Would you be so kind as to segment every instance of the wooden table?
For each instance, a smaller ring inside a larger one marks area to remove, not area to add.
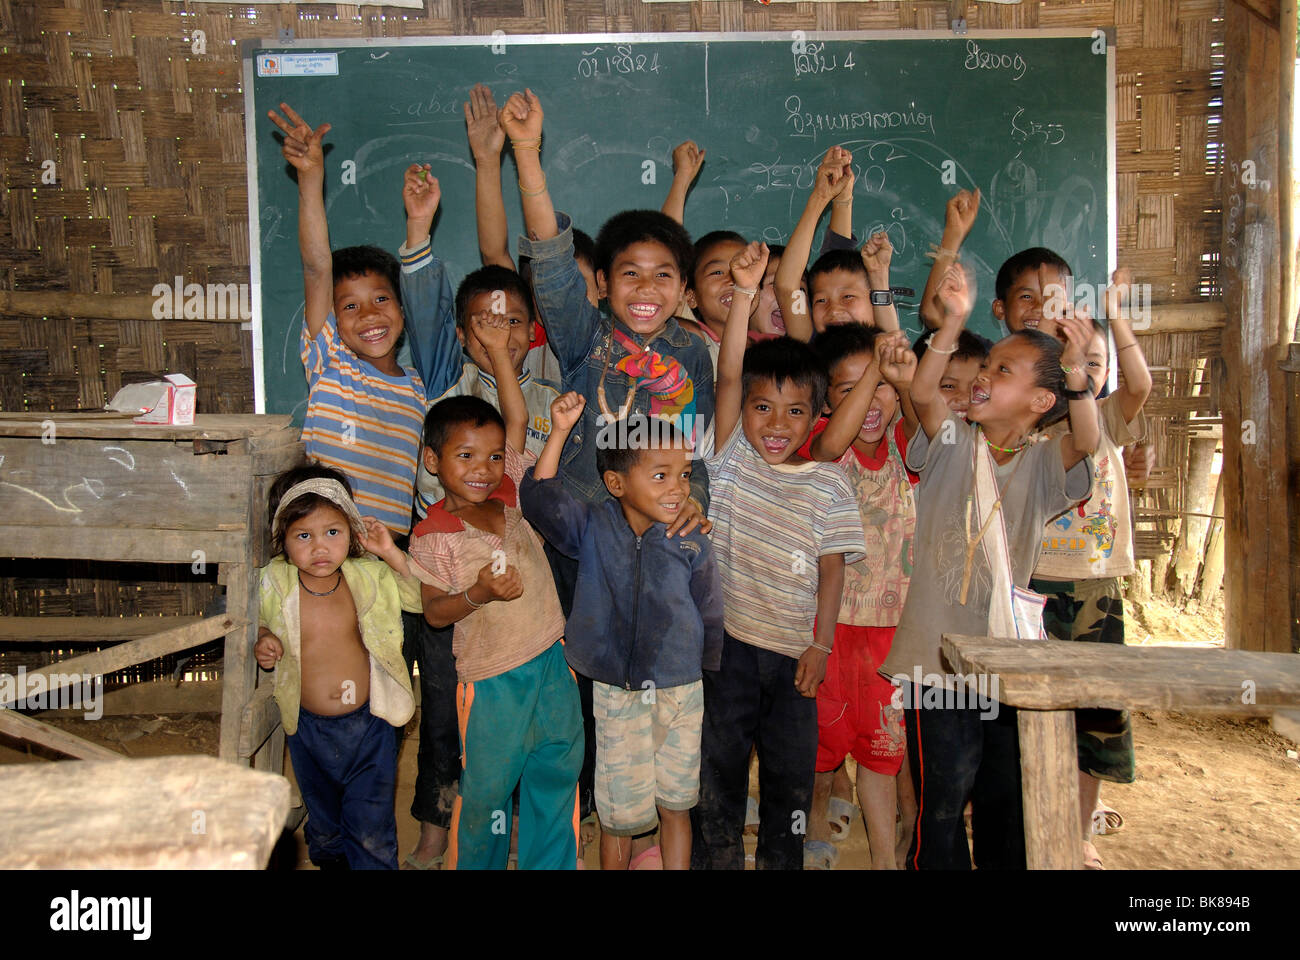
[[[1018,640],[945,634],[942,641],[944,654],[955,673],[996,676],[998,701],[1018,708],[1027,864],[1032,869],[1079,869],[1081,861],[1077,750],[1073,709],[1085,708],[1195,712],[1242,715],[1268,715],[1300,705],[1300,655],[1172,647],[1134,647],[1109,644]]]
[[[179,626],[142,637],[120,618],[40,618],[40,640],[125,641],[42,669],[50,681],[67,674],[101,675],[225,637],[220,757],[279,772],[283,762],[283,733],[266,684],[257,690],[257,667],[252,655],[258,620],[258,567],[269,561],[266,500],[271,481],[281,472],[305,462],[302,442],[288,415],[199,415],[192,426],[138,425],[118,414],[0,414],[0,552],[5,556],[218,565],[218,582],[226,587],[226,614],[197,620],[175,618]],[[0,732],[41,743],[78,758],[104,759],[121,755],[10,710],[0,710]],[[15,636],[0,623],[0,636]]]
[[[285,824],[289,801],[289,782],[282,776],[234,767],[213,757],[176,756],[108,762],[36,763],[5,766],[5,790],[0,793],[0,869],[264,869]]]

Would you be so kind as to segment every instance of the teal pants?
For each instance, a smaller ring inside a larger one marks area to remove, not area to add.
[[[565,659],[562,644],[559,640],[539,656],[503,674],[477,682],[458,684],[456,698],[462,753],[462,771],[453,812],[445,868],[450,869],[506,869],[509,855],[513,791],[519,786],[518,868],[523,869],[576,869],[578,851],[577,783],[583,760],[583,730],[577,685]]]

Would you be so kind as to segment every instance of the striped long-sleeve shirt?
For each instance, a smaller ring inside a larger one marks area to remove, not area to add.
[[[426,402],[424,383],[415,371],[406,367],[400,376],[388,376],[354,354],[340,339],[335,316],[331,313],[315,338],[309,338],[305,322],[301,338],[301,354],[308,382],[308,404],[302,434],[307,456],[344,473],[350,481],[360,513],[375,516],[396,534],[409,533],[416,474]]]

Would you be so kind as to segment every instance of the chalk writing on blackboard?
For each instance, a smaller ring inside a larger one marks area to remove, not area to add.
[[[658,74],[661,69],[658,52],[647,55],[634,53],[632,44],[620,44],[615,47],[615,52],[611,55],[605,47],[596,47],[591,50],[583,50],[577,65],[577,75],[582,78],[598,78],[608,76],[642,73]]]
[[[1020,53],[993,53],[982,50],[974,40],[968,40],[966,46],[966,56],[963,67],[968,70],[1008,70],[1016,71],[1012,79],[1019,80],[1024,74],[1028,66]]]
[[[842,63],[835,54],[825,53],[826,43],[821,43],[804,43],[802,51],[792,48],[794,74],[796,78],[804,74],[815,74],[832,72],[839,68],[851,70],[856,66],[851,49]]]
[[[931,134],[935,133],[932,113],[913,108],[908,110],[874,111],[870,110],[838,113],[804,111],[801,98],[797,95],[790,95],[784,102],[786,113],[786,124],[791,130],[790,136],[816,140],[820,134],[862,129],[928,129]]]
[[[1057,123],[1043,123],[1036,120],[1024,118],[1025,107],[1018,107],[1016,112],[1012,119],[1012,138],[1018,142],[1037,141],[1047,145],[1056,145],[1062,143],[1065,138],[1064,125]]]

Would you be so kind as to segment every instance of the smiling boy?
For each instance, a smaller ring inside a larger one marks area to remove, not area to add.
[[[398,294],[398,263],[391,255],[375,247],[353,247],[331,252],[323,196],[324,172],[323,137],[332,125],[325,123],[314,130],[286,104],[280,104],[289,122],[270,110],[268,116],[285,135],[282,154],[297,171],[299,191],[299,241],[304,277],[304,323],[301,338],[301,355],[308,382],[308,400],[302,435],[308,458],[343,471],[351,483],[357,505],[401,537],[409,532],[417,460],[426,403],[424,383],[414,369],[400,366],[397,355],[405,324]]]

